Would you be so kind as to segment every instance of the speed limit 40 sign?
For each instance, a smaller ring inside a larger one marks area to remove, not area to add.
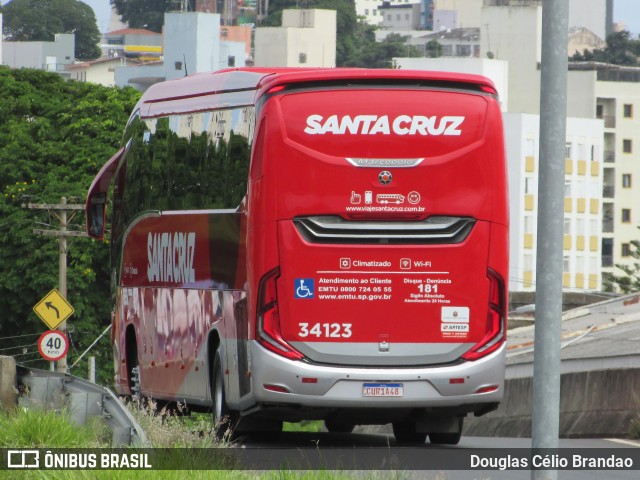
[[[67,337],[63,332],[56,330],[50,330],[43,333],[38,340],[38,348],[39,352],[44,359],[50,361],[56,361],[66,356],[68,350],[69,344]]]

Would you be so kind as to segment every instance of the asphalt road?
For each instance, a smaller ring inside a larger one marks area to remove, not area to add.
[[[443,447],[426,444],[422,446],[399,447],[391,435],[358,433],[348,434],[285,432],[275,439],[265,442],[245,442],[248,456],[253,458],[264,457],[264,462],[290,462],[294,464],[300,460],[311,469],[344,470],[357,473],[354,478],[434,479],[441,480],[474,479],[531,479],[531,470],[512,468],[501,470],[497,467],[483,470],[481,464],[475,468],[470,468],[472,455],[476,456],[476,463],[498,459],[531,457],[531,439],[521,438],[499,438],[463,437],[459,445]],[[558,478],[564,480],[600,479],[628,480],[640,478],[640,441],[608,439],[560,439],[558,451],[540,452],[549,459],[564,458],[571,460],[574,454],[595,456],[599,455],[633,459],[635,468],[624,470],[578,470],[558,469]]]

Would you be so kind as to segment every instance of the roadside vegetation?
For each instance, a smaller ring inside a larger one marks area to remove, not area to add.
[[[213,463],[211,470],[191,470],[197,459],[199,449],[208,449],[204,453],[213,455],[216,448],[243,448],[228,439],[216,440],[209,415],[204,414],[182,415],[181,406],[175,412],[151,403],[134,401],[127,405],[148,436],[152,448],[163,448],[165,470],[32,470],[28,472],[8,470],[4,472],[2,477],[11,480],[24,478],[49,480],[104,479],[124,480],[135,479],[156,479],[181,480],[187,477],[191,480],[209,479],[224,480],[228,479],[247,480],[265,479],[282,480],[346,480],[353,479],[363,480],[393,479],[402,480],[408,476],[401,472],[368,472],[336,471],[328,464],[326,470],[302,471],[284,469],[272,471],[239,471],[221,455],[220,463]],[[66,410],[46,410],[18,408],[9,412],[0,410],[0,448],[35,448],[39,449],[78,448],[98,449],[111,447],[111,432],[102,418],[92,418],[85,427],[74,424]],[[420,478],[446,480],[445,476],[438,474],[427,474]],[[303,428],[319,428],[320,422],[308,422]]]
[[[83,204],[91,182],[102,166],[118,149],[123,128],[141,93],[131,88],[122,89],[64,80],[59,74],[37,70],[0,68],[0,115],[4,128],[0,130],[0,268],[5,274],[0,277],[0,310],[3,314],[0,324],[0,349],[3,355],[15,356],[16,362],[29,367],[48,369],[48,363],[38,354],[37,339],[47,328],[31,309],[40,299],[58,285],[58,241],[56,237],[33,234],[33,228],[57,231],[61,225],[54,209],[33,210],[22,207],[28,203],[43,205],[59,204],[63,196],[71,203]],[[68,323],[70,346],[67,358],[69,365],[73,364],[84,350],[102,333],[110,321],[109,250],[107,243],[80,237],[69,238],[67,250],[67,272],[68,300],[76,311]],[[96,357],[98,383],[109,385],[114,374],[109,338],[106,334],[90,353]],[[84,231],[84,215],[77,214],[69,218],[68,230]],[[80,363],[69,373],[85,378],[87,374],[86,361]]]

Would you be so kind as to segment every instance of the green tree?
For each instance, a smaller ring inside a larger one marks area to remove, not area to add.
[[[34,70],[0,68],[0,114],[4,127],[0,132],[0,270],[4,273],[0,277],[0,347],[5,355],[18,355],[17,361],[32,361],[38,358],[35,341],[46,328],[33,312],[32,307],[47,293],[58,286],[58,243],[55,238],[32,234],[32,228],[56,229],[59,225],[54,213],[22,209],[22,196],[29,195],[34,203],[58,204],[61,197],[75,196],[84,199],[92,180],[103,164],[118,149],[122,128],[140,93],[132,89],[115,89],[87,83],[66,82],[57,74]],[[68,299],[76,310],[68,323],[72,345],[69,352],[70,365],[110,323],[109,272],[109,256],[107,243],[81,238],[68,240]],[[104,381],[112,375],[110,346],[106,335],[95,350]],[[82,229],[84,217],[76,217],[73,228]],[[27,365],[42,366],[37,361]],[[84,374],[76,369],[73,374]]]
[[[616,264],[616,268],[622,271],[622,274],[610,274],[604,280],[604,287],[606,291],[615,291],[625,293],[640,292],[640,240],[635,240],[630,242],[630,255],[636,262],[626,265],[620,264]]]
[[[156,32],[161,32],[164,21],[164,13],[173,10],[179,11],[182,5],[182,0],[110,0],[111,5],[115,7],[116,11],[121,17],[123,22],[126,22],[131,28],[144,28]],[[195,0],[188,0],[187,5],[187,9],[192,12],[195,8]]]
[[[55,34],[64,33],[75,33],[75,58],[82,60],[88,60],[98,58],[101,53],[99,46],[100,34],[93,9],[83,2],[76,0],[13,0],[2,7],[5,41],[53,41]]]
[[[442,46],[436,39],[432,40],[426,44],[426,56],[430,58],[437,58],[442,56]]]
[[[629,31],[623,31],[614,33],[607,37],[606,43],[606,47],[602,49],[584,50],[583,53],[577,53],[572,56],[570,60],[577,61],[591,61],[609,63],[619,65],[637,66],[640,53],[640,40],[636,40],[632,39]]]

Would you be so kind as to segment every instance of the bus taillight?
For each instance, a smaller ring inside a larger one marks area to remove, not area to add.
[[[506,303],[504,281],[495,271],[488,269],[487,274],[490,283],[489,288],[489,303],[487,323],[487,332],[481,341],[461,357],[466,360],[476,360],[485,356],[497,350],[506,340]]]
[[[258,291],[257,326],[257,340],[262,346],[275,353],[290,359],[297,360],[302,359],[303,355],[291,347],[282,337],[280,327],[280,320],[278,308],[277,289],[277,280],[281,272],[277,268],[267,273],[261,280]]]

